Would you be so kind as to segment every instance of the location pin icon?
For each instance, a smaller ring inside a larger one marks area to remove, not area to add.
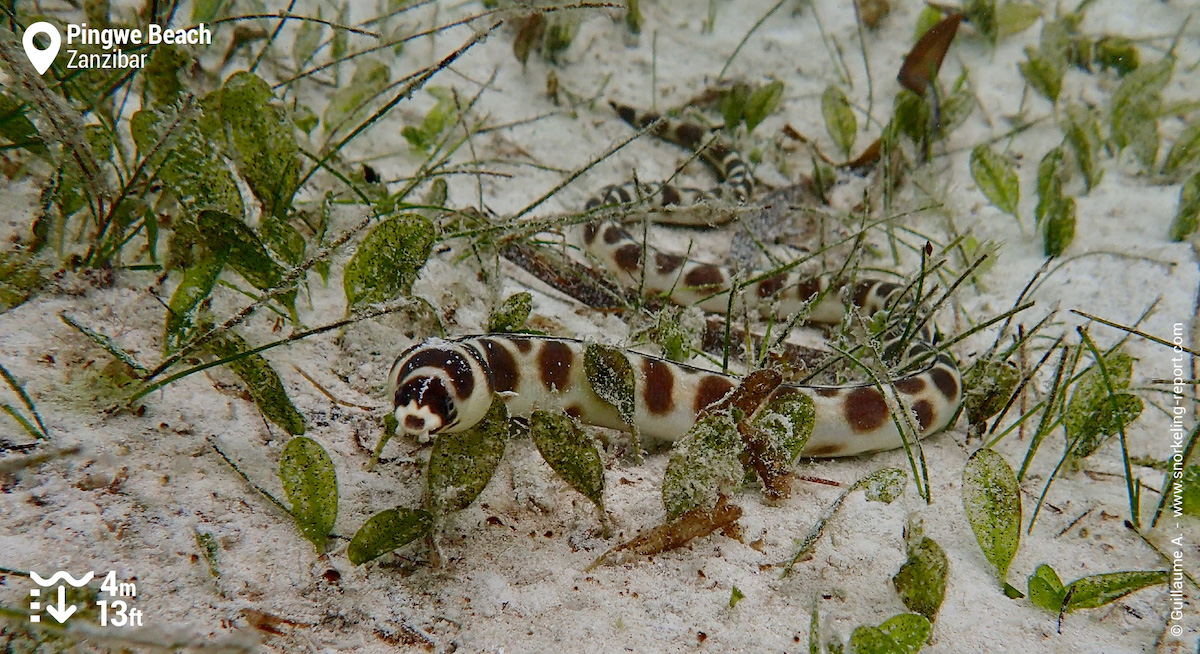
[[[39,74],[43,74],[51,66],[59,51],[61,43],[61,37],[55,26],[48,22],[43,21],[32,24],[25,30],[23,38],[23,45],[29,59]],[[45,34],[51,43],[45,50],[38,49],[33,40],[39,34]]]

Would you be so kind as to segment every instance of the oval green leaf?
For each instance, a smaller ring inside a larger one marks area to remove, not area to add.
[[[1162,108],[1161,93],[1173,75],[1174,57],[1167,56],[1154,63],[1139,67],[1124,77],[1121,84],[1113,94],[1111,102],[1111,138],[1119,148],[1131,147],[1140,162],[1149,169],[1155,162],[1159,146],[1158,121]]]
[[[1072,197],[1065,197],[1060,201],[1052,203],[1045,216],[1043,233],[1044,249],[1045,256],[1054,257],[1061,255],[1072,242],[1076,231],[1076,200]]]
[[[1197,172],[1182,185],[1177,212],[1170,227],[1169,234],[1170,240],[1178,242],[1187,239],[1200,228],[1200,172]]]
[[[286,217],[299,183],[300,161],[294,126],[283,108],[277,104],[269,85],[255,74],[243,71],[235,74],[226,80],[220,94],[220,115],[228,130],[229,150],[243,178],[261,204],[263,215]]]
[[[594,503],[603,515],[604,466],[599,453],[580,425],[571,416],[543,411],[534,411],[530,420],[530,434],[542,457],[563,480]]]
[[[1171,148],[1164,163],[1163,172],[1167,175],[1172,175],[1187,168],[1200,157],[1200,120],[1193,122],[1186,127]]]
[[[349,311],[361,305],[383,302],[408,294],[430,254],[436,237],[435,227],[429,219],[419,214],[409,213],[391,217],[375,227],[362,242],[345,269],[343,283]]]
[[[1066,587],[1068,597],[1065,610],[1087,609],[1100,607],[1138,590],[1167,582],[1169,573],[1165,571],[1126,571],[1102,574],[1082,578],[1073,582]]]
[[[1016,173],[1008,160],[996,153],[986,144],[980,144],[973,149],[970,159],[970,169],[973,178],[980,189],[993,205],[1016,218],[1019,202],[1019,185]]]
[[[509,435],[508,411],[504,401],[496,395],[485,417],[476,425],[462,432],[439,435],[432,449],[429,462],[426,489],[426,501],[438,517],[467,507],[477,498],[490,480],[503,455]]]
[[[744,120],[748,131],[751,131],[776,109],[781,99],[784,88],[784,83],[780,81],[774,81],[754,90],[747,100],[744,115]]]
[[[928,639],[932,629],[931,625],[925,617],[917,614],[900,614],[889,619],[878,627],[862,626],[855,629],[850,638],[850,644],[855,654],[914,654],[922,648]]]
[[[1084,104],[1076,102],[1069,105],[1062,126],[1067,141],[1075,152],[1076,160],[1084,179],[1086,192],[1098,185],[1103,175],[1103,169],[1097,166],[1096,158],[1101,146],[1101,140],[1096,112]]]
[[[1058,204],[1064,201],[1064,196],[1062,188],[1066,177],[1066,173],[1064,161],[1065,153],[1062,146],[1058,146],[1048,151],[1041,160],[1038,167],[1036,192],[1038,200],[1035,210],[1035,223],[1039,225],[1046,215]]]
[[[500,307],[496,308],[489,317],[488,331],[492,333],[503,333],[519,331],[524,326],[532,310],[532,295],[528,292],[520,292],[507,297]]]
[[[662,496],[668,519],[672,519],[694,508],[710,508],[716,504],[719,493],[728,493],[743,481],[745,472],[740,459],[743,443],[735,422],[728,411],[715,411],[702,416],[676,445],[666,470],[662,490]]]
[[[264,291],[279,286],[285,275],[285,269],[274,261],[257,235],[242,221],[226,213],[212,210],[204,210],[199,213],[195,222],[204,246],[211,253],[226,252],[226,264],[253,286]],[[290,310],[294,310],[296,291],[292,289],[276,297]]]
[[[184,277],[171,296],[168,306],[164,340],[164,353],[169,355],[175,352],[191,335],[194,329],[196,313],[202,301],[210,295],[225,264],[226,256],[224,252],[216,252],[213,256],[200,259],[192,266],[185,270]]]
[[[906,480],[906,475],[904,471],[898,468],[885,468],[874,472],[855,483],[852,489],[863,488],[867,500],[890,504],[903,494]]]
[[[289,441],[283,451],[279,466],[279,473],[285,493],[292,506],[292,514],[304,537],[314,544],[319,552],[324,552],[327,538],[334,525],[337,513],[338,491],[336,474],[332,461],[320,444],[310,438],[299,436]]]
[[[987,448],[983,448],[975,452],[968,461],[963,473],[963,503],[970,523],[980,546],[988,560],[997,568],[1001,583],[1005,580],[1009,566],[1018,548],[1020,539],[1021,509],[1018,484],[1015,474],[1005,459],[999,453]]]
[[[1035,4],[1028,2],[1007,1],[997,6],[996,11],[996,19],[999,39],[1020,33],[1032,26],[1041,16],[1041,9]]]
[[[597,344],[587,344],[585,351],[585,372],[590,386],[600,398],[615,407],[626,424],[632,425],[635,407],[635,385],[633,369],[627,357],[618,348]]]
[[[918,651],[928,640],[931,634],[932,627],[929,620],[920,614],[911,613],[897,615],[887,620],[879,626],[879,630],[894,642],[904,654],[912,654]]]
[[[920,614],[932,621],[936,616],[944,597],[949,565],[945,552],[936,542],[927,537],[922,537],[919,541],[909,547],[907,560],[892,579],[895,588],[905,606],[916,613]]]
[[[1038,93],[1052,102],[1056,102],[1061,92],[1062,81],[1065,70],[1065,61],[1055,55],[1049,55],[1045,50],[1026,47],[1027,60],[1018,64],[1019,71],[1029,85]]]
[[[351,563],[356,566],[375,559],[384,554],[407,544],[430,533],[433,527],[433,516],[425,510],[400,507],[382,511],[370,517],[354,535],[347,549],[347,556]]]
[[[1036,605],[1056,614],[1061,612],[1066,595],[1066,591],[1060,579],[1052,567],[1042,563],[1028,579],[1029,598]]]
[[[207,341],[202,348],[219,359],[232,358],[224,364],[245,383],[251,396],[264,415],[274,423],[292,435],[304,434],[306,428],[304,418],[293,405],[278,375],[268,361],[260,353],[245,354],[250,348],[242,338],[233,332],[226,332]]]
[[[852,150],[856,135],[857,127],[856,117],[844,92],[838,85],[830,84],[825,90],[822,96],[822,111],[828,133],[847,157]]]

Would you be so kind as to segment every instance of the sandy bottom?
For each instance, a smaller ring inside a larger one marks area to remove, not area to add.
[[[914,520],[947,551],[950,583],[928,647],[930,652],[1195,652],[1200,623],[1191,586],[1182,622],[1169,622],[1167,589],[1159,586],[1062,620],[1023,600],[1006,599],[967,522],[961,499],[962,467],[979,442],[967,443],[965,422],[930,439],[925,445],[933,500],[925,504],[913,484],[890,506],[851,495],[808,560],[781,579],[782,564],[840,490],[801,482],[789,499],[773,507],[751,486],[733,498],[744,510],[741,541],[717,534],[647,561],[584,571],[601,552],[664,518],[659,489],[668,454],[651,454],[640,466],[608,452],[605,496],[615,538],[602,539],[593,506],[555,477],[528,440],[515,440],[479,502],[451,519],[442,534],[443,567],[433,570],[416,544],[361,567],[350,566],[342,539],[319,557],[286,515],[249,487],[210,447],[216,442],[254,482],[282,498],[276,470],[286,434],[266,423],[226,371],[194,375],[146,398],[142,415],[102,413],[115,397],[102,380],[109,357],[58,318],[64,313],[112,337],[149,365],[161,358],[163,307],[177,278],[159,284],[153,273],[123,272],[112,276],[66,273],[50,291],[0,317],[0,361],[25,385],[55,439],[39,449],[80,447],[79,453],[0,477],[0,566],[18,570],[116,573],[119,580],[135,579],[144,637],[203,643],[260,641],[263,650],[383,652],[425,647],[439,651],[805,652],[814,605],[826,639],[907,611],[889,582],[905,559],[904,530]],[[470,146],[491,177],[451,177],[450,204],[511,215],[632,132],[600,102],[570,114],[546,98],[546,77],[553,71],[563,91],[640,105],[674,106],[702,93],[771,1],[716,2],[717,29],[704,34],[705,1],[646,3],[642,36],[631,38],[615,13],[589,15],[557,67],[533,57],[525,68],[511,57],[512,32],[503,29],[433,80],[469,97],[494,73],[474,112],[493,126],[550,114],[539,120],[474,136]],[[1044,260],[1031,226],[1037,161],[1062,138],[1050,119],[994,146],[1019,164],[1022,225],[989,204],[973,183],[967,162],[973,145],[1005,133],[1022,105],[1029,119],[1051,115],[1049,103],[1024,90],[1017,64],[1038,36],[1038,26],[991,47],[966,26],[947,58],[943,82],[965,70],[980,106],[904,187],[898,210],[935,206],[902,219],[909,246],[965,233],[996,248],[980,284],[962,286],[941,324],[951,334],[1007,309]],[[1027,327],[1057,309],[1049,335],[1073,334],[1080,310],[1130,325],[1153,306],[1140,329],[1169,339],[1176,324],[1190,343],[1200,281],[1193,246],[1166,240],[1180,187],[1156,184],[1122,159],[1102,158],[1106,174],[1098,187],[1079,199],[1077,240],[1030,295],[1037,305],[1019,318]],[[419,504],[424,449],[397,438],[373,472],[365,467],[378,435],[388,366],[410,342],[400,319],[387,318],[273,350],[268,356],[337,469],[341,503],[335,532],[351,536],[369,515],[386,508]],[[844,63],[830,57],[811,8],[795,14],[788,2],[749,39],[726,76],[786,83],[780,107],[747,141],[764,156],[756,176],[778,186],[810,170],[809,155],[780,131],[788,123],[834,156],[820,112],[820,94],[845,64],[851,101],[885,119],[897,88],[893,75],[909,45],[920,4],[901,0],[868,39],[870,89],[848,3],[816,2],[825,37],[844,51]],[[1129,513],[1119,445],[1113,440],[1076,472],[1059,476],[1030,535],[1025,533],[1008,580],[1019,588],[1038,564],[1051,563],[1065,581],[1107,571],[1167,568],[1155,549],[1174,551],[1169,540],[1184,534],[1184,565],[1197,573],[1196,519],[1165,519],[1141,538],[1123,525]],[[454,336],[483,330],[491,307],[512,292],[532,290],[537,325],[554,333],[622,344],[630,329],[617,318],[588,311],[506,263],[486,262],[486,277],[457,244],[434,254],[414,290],[439,308]],[[666,178],[688,155],[673,147],[642,138],[598,165],[533,212],[538,216],[575,208],[604,183]],[[1150,381],[1172,377],[1171,351],[1135,338],[1127,344],[1148,408],[1127,436],[1132,455],[1164,459],[1170,452],[1167,386]],[[1090,8],[1084,31],[1150,38],[1174,34],[1196,4],[1101,1]],[[401,125],[417,123],[432,101],[422,92],[349,150],[391,180],[410,174],[420,162],[399,135]],[[304,324],[321,325],[345,313],[339,275],[351,252],[337,252],[330,286],[312,274],[299,304]],[[382,57],[398,78],[456,49],[471,32],[457,27]],[[848,460],[803,462],[798,473],[848,483],[882,467],[909,468],[902,451]],[[4,236],[25,233],[39,205],[36,180],[0,181]],[[1178,45],[1179,66],[1165,94],[1170,103],[1200,97],[1196,27],[1190,26]],[[1046,440],[1022,487],[1026,523],[1064,444],[1059,431]],[[1117,78],[1069,71],[1063,96],[1106,104]],[[448,3],[407,17],[413,31],[479,10]],[[30,580],[0,575],[0,605],[26,607]],[[252,343],[272,340],[275,316],[260,312],[242,331]],[[1143,517],[1153,512],[1163,474],[1135,466],[1146,486]],[[959,345],[955,355],[968,362],[996,338],[990,329]],[[197,547],[196,532],[214,536],[219,577],[212,576]],[[718,261],[725,236],[699,235],[691,251]],[[1013,436],[996,447],[1016,468],[1028,443]],[[298,373],[302,370],[342,400],[381,409],[372,411],[335,404]],[[335,231],[361,220],[361,208],[343,206],[335,214]],[[887,257],[873,264],[911,274],[918,261],[905,249],[898,267]],[[1172,143],[1185,123],[1172,115],[1160,121],[1165,143]],[[245,299],[222,291],[216,315],[230,315]],[[311,86],[300,99],[320,111],[329,90]],[[1114,344],[1123,334],[1097,325],[1090,332],[1101,345]],[[1157,60],[1168,39],[1154,38],[1142,59]],[[0,421],[5,439],[23,439],[15,423]],[[878,134],[877,121],[859,135],[859,149]],[[673,234],[662,238],[685,250],[692,236]],[[706,173],[695,163],[686,172],[704,184]],[[274,634],[252,627],[275,616]],[[130,628],[108,627],[108,636],[132,635]],[[734,586],[745,598],[729,607]],[[834,198],[848,208],[852,191]]]

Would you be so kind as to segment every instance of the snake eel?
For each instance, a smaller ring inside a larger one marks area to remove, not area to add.
[[[634,408],[626,417],[595,391],[584,366],[587,343],[568,338],[510,334],[489,334],[449,340],[429,339],[406,350],[395,361],[388,376],[394,412],[400,430],[422,439],[469,429],[484,418],[496,394],[503,398],[511,416],[527,416],[536,409],[564,412],[586,424],[624,430],[636,428],[642,436],[673,441],[683,437],[706,408],[724,398],[740,382],[738,377],[627,350],[617,350],[633,372]],[[926,362],[919,369],[889,381],[836,385],[781,384],[763,406],[778,396],[800,393],[812,399],[815,411],[812,433],[799,455],[809,457],[850,456],[902,447],[905,441],[896,424],[910,425],[919,439],[945,428],[956,413],[964,391],[955,358],[933,346],[931,329],[924,328],[904,343],[904,361],[920,357]],[[723,313],[729,307],[734,275],[723,267],[649,247],[613,219],[582,225],[581,238],[585,250],[626,284],[669,297],[675,303]],[[636,182],[606,187],[587,204],[588,209],[642,200],[663,207],[693,203],[745,202],[753,191],[753,179],[740,153],[712,138],[706,142],[706,128],[614,104],[621,118],[662,138],[697,151],[715,169],[722,182],[708,190]],[[851,308],[869,316],[901,301],[906,287],[885,281],[848,281],[786,273],[752,276],[753,283],[740,285],[735,300],[748,309],[773,309],[779,316],[805,309],[807,322],[837,324]],[[908,421],[893,413],[907,410]]]

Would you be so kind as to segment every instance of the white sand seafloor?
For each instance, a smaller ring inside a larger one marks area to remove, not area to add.
[[[790,498],[772,507],[752,485],[732,498],[744,510],[741,541],[718,533],[648,560],[584,571],[601,552],[664,519],[660,486],[668,453],[653,453],[640,465],[607,453],[605,498],[615,537],[602,539],[592,505],[552,474],[528,439],[511,441],[499,470],[476,504],[450,519],[441,537],[444,565],[432,569],[420,542],[357,568],[348,563],[344,539],[319,556],[286,515],[249,487],[208,445],[212,439],[256,482],[282,498],[276,469],[287,435],[264,420],[227,371],[193,375],[145,398],[142,415],[102,413],[115,398],[99,382],[108,356],[59,319],[62,312],[115,339],[151,366],[162,356],[163,305],[179,277],[159,284],[155,272],[66,273],[31,301],[0,316],[0,362],[26,386],[58,447],[80,446],[81,453],[15,473],[0,488],[0,567],[19,570],[115,571],[121,579],[135,578],[146,628],[199,643],[258,638],[264,651],[657,652],[805,652],[814,602],[825,639],[906,611],[890,581],[905,559],[904,527],[916,519],[949,556],[949,583],[927,652],[1197,652],[1197,588],[1188,586],[1183,621],[1168,623],[1168,589],[1157,586],[1061,620],[1024,599],[1007,599],[972,533],[962,503],[962,470],[979,441],[966,442],[965,421],[924,442],[933,500],[924,503],[910,478],[905,494],[893,504],[871,503],[855,492],[828,526],[812,557],[781,580],[782,564],[841,489],[797,482]],[[768,0],[716,2],[716,31],[702,32],[709,2],[642,2],[646,21],[640,37],[631,38],[616,9],[591,13],[558,65],[513,59],[511,29],[500,30],[432,81],[469,98],[494,73],[474,112],[492,124],[547,118],[474,136],[460,160],[478,159],[503,176],[451,177],[450,204],[512,214],[633,133],[600,102],[568,114],[545,94],[548,71],[570,92],[642,106],[675,107],[707,89],[748,30],[775,4]],[[937,207],[905,218],[904,226],[944,242],[952,230],[996,246],[981,284],[962,286],[940,324],[950,334],[968,327],[959,316],[989,317],[1007,310],[1045,259],[1032,226],[1037,161],[1063,137],[1049,119],[997,146],[1019,165],[1023,225],[989,204],[970,177],[970,148],[1010,130],[1006,115],[1046,116],[1052,106],[1026,89],[1016,65],[1037,40],[1041,22],[991,48],[969,25],[962,28],[939,78],[949,85],[965,68],[980,105],[903,187],[897,208]],[[1130,325],[1152,306],[1140,329],[1167,338],[1179,323],[1192,347],[1200,276],[1194,246],[1166,239],[1180,189],[1139,175],[1127,159],[1103,157],[1104,180],[1085,196],[1077,179],[1067,191],[1079,195],[1077,239],[1031,295],[1037,306],[1019,317],[1027,328],[1057,308],[1053,337],[1085,323],[1072,308]],[[395,356],[411,344],[397,318],[385,318],[267,352],[315,438],[334,460],[339,482],[337,533],[351,536],[369,515],[420,501],[422,447],[398,437],[385,449],[383,465],[367,470],[386,396],[386,373]],[[1124,523],[1129,511],[1119,443],[1114,439],[1077,471],[1057,478],[1031,534],[1025,533],[1008,578],[1019,589],[1038,564],[1050,563],[1065,581],[1111,571],[1165,569],[1169,564]],[[820,94],[838,75],[811,8],[796,12],[788,2],[749,37],[726,77],[785,82],[780,109],[755,130],[755,143],[768,152],[755,176],[777,187],[810,171],[810,155],[780,132],[787,123],[837,157],[821,117]],[[489,311],[513,291],[532,290],[538,327],[558,334],[624,345],[630,329],[619,318],[590,311],[504,262],[499,284],[458,247],[436,249],[413,291],[440,309],[452,336],[483,331]],[[898,87],[895,76],[922,5],[914,0],[893,0],[893,10],[867,38],[870,90],[851,3],[822,0],[814,3],[826,36],[844,51],[851,102],[885,120]],[[1088,9],[1084,32],[1143,38],[1142,61],[1157,60],[1181,24],[1200,15],[1200,3],[1099,0]],[[575,209],[603,184],[668,177],[689,154],[647,138],[627,146],[549,199],[534,216]],[[1148,407],[1127,435],[1131,454],[1162,459],[1170,455],[1165,386],[1150,381],[1172,377],[1171,350],[1133,337],[1127,344]],[[400,135],[401,125],[417,123],[433,101],[420,92],[346,150],[391,181],[412,174],[421,162]],[[397,80],[456,49],[473,33],[466,25],[378,54]],[[328,287],[313,273],[298,306],[304,325],[321,325],[345,314],[340,272],[353,250],[338,251]],[[28,236],[42,178],[0,180],[3,236]],[[1200,98],[1200,25],[1192,19],[1178,41],[1176,73],[1164,93],[1168,102]],[[799,462],[798,473],[848,484],[881,467],[909,468],[902,451],[851,459]],[[1165,552],[1182,533],[1185,567],[1200,573],[1200,524],[1166,519],[1144,536]],[[1022,486],[1025,524],[1064,444],[1058,431],[1045,442]],[[1106,106],[1116,75],[1069,70],[1062,95]],[[478,12],[479,4],[446,2],[407,14],[413,32]],[[0,575],[0,606],[21,607],[28,602],[28,579]],[[259,311],[242,329],[252,343],[273,340],[276,315]],[[1135,466],[1144,484],[1143,522],[1152,514],[1163,473]],[[195,532],[211,533],[219,544],[217,579],[199,556]],[[990,329],[956,348],[959,361],[968,362],[996,338]],[[723,236],[700,234],[694,256],[720,261]],[[996,447],[1016,469],[1029,442],[1012,436]],[[298,99],[321,115],[329,88],[310,84]],[[335,233],[360,221],[365,209],[342,205],[335,214]],[[342,400],[381,408],[375,412],[335,404],[301,376],[301,369]],[[224,289],[213,311],[229,316],[247,300]],[[249,626],[255,612],[283,618],[274,635]],[[1174,142],[1185,122],[1172,115],[1160,121],[1165,144]],[[337,181],[319,175],[301,199],[314,202]],[[1095,324],[1089,332],[1103,347],[1123,334]],[[197,53],[206,66],[218,66],[224,46]],[[861,129],[856,150],[878,136],[876,121]],[[709,173],[694,163],[684,172],[702,186]],[[363,3],[352,18],[360,21],[383,11]],[[1027,404],[1041,400],[1049,379],[1041,377]],[[7,437],[22,438],[15,423],[0,422]],[[919,263],[909,255],[898,271],[909,275]],[[686,249],[691,235],[671,234],[670,241]],[[735,585],[745,597],[729,607]]]

